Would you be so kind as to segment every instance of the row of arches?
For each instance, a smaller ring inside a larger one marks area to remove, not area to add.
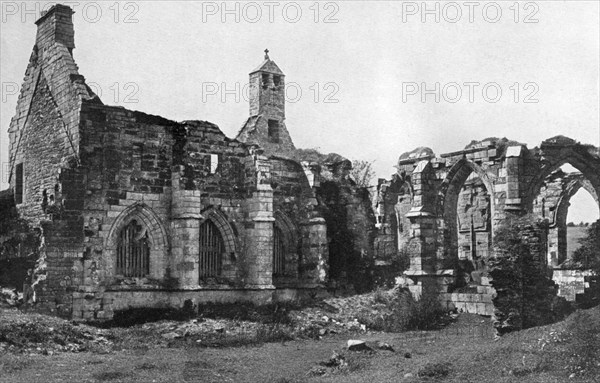
[[[498,202],[506,196],[506,189],[498,194],[495,188],[495,176],[489,174],[480,165],[463,158],[452,167],[437,190],[435,215],[438,219],[438,242],[443,250],[437,254],[443,259],[438,260],[438,267],[457,268],[461,271],[469,273],[483,267],[482,261],[493,247],[493,235],[495,227],[501,218],[496,212]],[[557,266],[567,258],[567,218],[569,208],[576,195],[587,194],[587,208],[595,211],[595,219],[599,218],[598,196],[600,192],[600,174],[595,163],[571,150],[569,155],[545,158],[539,170],[524,187],[522,206],[526,212],[548,220],[550,224],[548,246],[548,263]],[[563,175],[561,188],[550,205],[547,194],[551,180]]]
[[[161,278],[169,264],[168,255],[171,247],[170,238],[160,218],[147,205],[139,203],[129,207],[119,215],[112,225],[105,244],[105,251],[109,265],[108,273],[118,278]],[[197,261],[198,283],[202,284],[207,278],[220,278],[223,273],[225,260],[234,259],[244,255],[235,226],[230,223],[226,215],[218,208],[212,207],[203,211],[198,230],[198,256]],[[292,260],[299,249],[299,238],[296,227],[289,217],[281,211],[276,211],[274,215],[272,242],[272,275],[277,278],[293,274],[297,264],[292,264]]]

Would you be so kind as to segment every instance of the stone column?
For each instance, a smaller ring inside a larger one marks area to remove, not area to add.
[[[245,283],[247,287],[262,289],[274,289],[272,278],[273,264],[273,227],[275,219],[273,215],[273,192],[270,182],[270,174],[271,166],[267,158],[259,154],[255,154],[255,163],[257,175],[256,182],[256,188],[251,199],[249,201],[249,221],[245,249],[245,254],[243,254],[246,271],[246,279]]]
[[[412,184],[414,192],[413,207],[406,215],[411,223],[409,244],[410,260],[410,267],[404,274],[414,282],[409,288],[415,297],[424,294],[437,294],[438,274],[442,271],[437,261],[436,246],[437,235],[436,230],[436,218],[434,212],[435,194],[434,183],[436,176],[429,160],[419,161],[412,174]]]
[[[520,185],[521,169],[523,166],[523,160],[521,156],[523,148],[522,146],[512,146],[507,148],[506,155],[506,190],[505,211],[515,214],[520,215],[523,210]]]
[[[199,285],[198,261],[199,250],[199,229],[200,221],[204,218],[201,214],[202,207],[201,200],[201,192],[196,190],[182,190],[180,187],[180,173],[175,171],[172,175],[172,182],[173,188],[171,210],[171,231],[172,235],[171,248],[171,256],[165,272],[165,278],[176,278],[180,288],[190,288]]]

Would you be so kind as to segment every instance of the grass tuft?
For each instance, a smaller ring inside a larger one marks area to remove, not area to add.
[[[451,370],[451,363],[447,362],[442,363],[428,363],[424,366],[418,371],[418,376],[422,378],[426,378],[441,379],[446,377],[450,374]]]

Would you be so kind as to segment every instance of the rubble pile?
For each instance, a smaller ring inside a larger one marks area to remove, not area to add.
[[[99,352],[107,351],[112,344],[111,331],[81,324],[74,324],[62,319],[33,313],[23,313],[18,310],[3,308],[0,312],[0,352],[6,352],[28,354],[38,354],[51,355],[56,352],[80,352],[94,349]]]
[[[11,306],[18,302],[19,296],[12,291],[4,289],[1,294],[0,319],[0,352],[51,354],[57,352],[76,352],[85,351],[108,352],[114,349],[126,348],[132,344],[144,344],[149,347],[158,346],[180,341],[211,345],[211,340],[228,337],[232,338],[255,337],[262,332],[283,332],[290,338],[308,338],[319,339],[329,334],[364,333],[369,329],[359,319],[366,316],[387,315],[389,311],[384,303],[380,292],[342,298],[330,298],[307,307],[291,309],[277,309],[286,310],[283,315],[278,312],[278,320],[269,319],[257,308],[251,309],[243,319],[219,318],[209,318],[202,315],[186,320],[167,319],[124,327],[101,328],[67,321],[62,319],[24,311],[26,307],[22,305],[20,310]]]

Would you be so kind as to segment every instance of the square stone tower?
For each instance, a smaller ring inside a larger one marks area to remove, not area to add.
[[[237,139],[243,142],[261,146],[267,154],[275,154],[284,155],[296,149],[285,126],[285,75],[273,60],[268,56],[268,50],[265,50],[264,61],[254,70],[249,74],[249,106],[250,116],[238,135]]]

